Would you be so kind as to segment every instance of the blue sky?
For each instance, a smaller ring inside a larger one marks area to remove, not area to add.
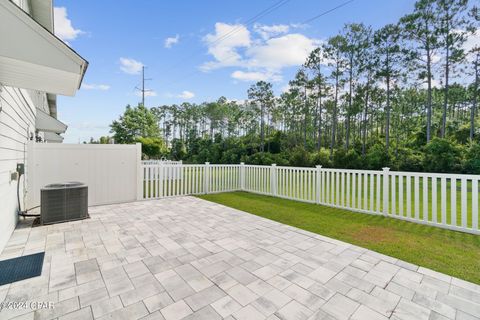
[[[376,28],[395,21],[413,9],[414,0],[356,0],[308,24],[302,24],[308,19],[345,2],[345,0],[292,0],[255,22],[247,25],[248,20],[278,2],[278,0],[247,1],[209,1],[103,0],[55,0],[56,33],[90,62],[82,87],[75,97],[58,97],[59,119],[69,125],[64,142],[74,143],[109,134],[109,124],[121,114],[127,104],[135,105],[141,100],[135,88],[141,84],[140,65],[146,65],[147,88],[153,90],[150,96],[145,99],[147,107],[165,104],[214,100],[223,95],[230,99],[245,100],[248,87],[257,80],[264,79],[272,82],[277,95],[286,86],[309,50],[341,29],[346,22],[362,22]]]

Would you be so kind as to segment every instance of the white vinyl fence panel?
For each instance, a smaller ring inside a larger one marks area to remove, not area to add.
[[[143,165],[143,185],[144,189],[143,194],[143,199],[152,199],[165,197],[212,193],[234,191],[240,189],[240,165],[180,165],[162,164],[160,165]]]
[[[85,144],[57,144],[29,143],[28,161],[29,165],[27,196],[27,207],[32,207],[40,205],[40,189],[48,184],[72,181],[84,182],[88,187],[89,205],[96,205],[136,201],[143,190],[139,181],[141,166],[141,145]]]
[[[153,160],[143,160],[141,161],[142,165],[182,165],[183,162],[180,160],[181,161],[167,160],[155,159]]]
[[[204,165],[191,165],[165,164],[143,165],[143,199],[151,199],[174,196],[215,193],[242,190],[254,193],[324,205],[364,213],[373,214],[470,233],[480,234],[479,223],[479,175],[440,174],[434,173],[394,172],[386,168],[377,171],[369,170],[326,169],[319,166],[311,168],[247,165],[212,165],[208,163]]]
[[[142,160],[141,162],[142,166],[168,166],[174,168],[178,168],[176,169],[168,170],[168,172],[165,172],[163,177],[166,179],[181,179],[182,170],[180,169],[180,165],[181,167],[183,163],[180,159],[180,161],[167,160]]]

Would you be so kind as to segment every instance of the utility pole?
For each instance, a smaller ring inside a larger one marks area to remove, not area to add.
[[[143,65],[142,68],[142,105],[145,106],[145,75],[144,71],[145,67]]]
[[[153,90],[147,89],[145,89],[145,81],[148,80],[152,80],[151,78],[147,79],[145,77],[145,66],[142,66],[142,87],[141,89],[137,87],[135,88],[138,90],[142,93],[142,106],[145,106],[145,94],[146,92],[150,92]]]

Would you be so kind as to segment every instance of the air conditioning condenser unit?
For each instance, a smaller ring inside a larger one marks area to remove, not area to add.
[[[41,224],[49,224],[84,219],[88,217],[88,188],[85,184],[78,182],[68,182],[62,183],[50,184],[41,189]]]

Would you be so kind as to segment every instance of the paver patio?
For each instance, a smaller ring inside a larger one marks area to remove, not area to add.
[[[223,319],[372,319],[480,319],[480,286],[417,266],[355,246],[192,197],[181,197],[89,208],[92,219],[33,228],[20,224],[12,236],[0,259],[46,251],[42,276],[0,287],[0,301],[19,301],[54,302],[55,308],[34,310],[27,308],[0,310],[0,319],[97,319]]]

